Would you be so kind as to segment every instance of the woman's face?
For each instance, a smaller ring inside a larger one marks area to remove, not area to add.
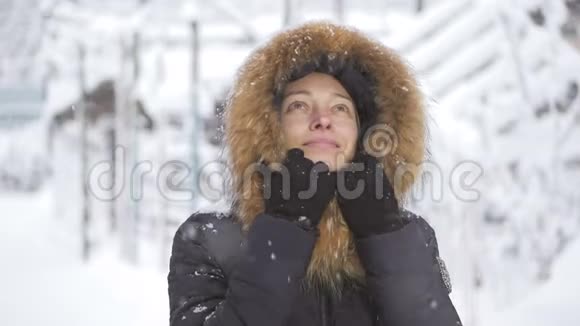
[[[349,94],[335,78],[326,74],[315,72],[288,84],[285,90],[281,110],[281,124],[286,143],[287,149],[294,148],[299,148],[303,150],[306,157],[315,162],[323,161],[333,170],[339,169],[354,156],[358,129],[358,120],[356,108]]]

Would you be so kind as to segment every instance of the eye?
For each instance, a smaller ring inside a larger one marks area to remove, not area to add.
[[[287,111],[297,110],[301,110],[307,108],[307,105],[303,102],[299,101],[295,101],[295,102],[290,103],[287,108]]]
[[[347,114],[350,110],[350,108],[348,106],[343,104],[339,104],[334,107],[335,110],[341,112],[347,112]]]

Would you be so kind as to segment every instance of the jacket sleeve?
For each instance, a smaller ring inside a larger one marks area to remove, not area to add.
[[[379,326],[458,326],[462,324],[448,294],[451,290],[446,270],[438,254],[437,244],[434,231],[424,219],[419,217],[412,217],[402,229],[393,232],[376,235],[356,240],[357,252],[366,271],[368,288],[373,302],[378,310]]]
[[[170,325],[207,326],[213,325],[230,326],[253,325],[283,325],[290,312],[291,305],[299,291],[300,279],[304,276],[315,242],[315,235],[290,222],[261,213],[256,219],[249,231],[245,242],[242,247],[242,256],[227,278],[204,242],[185,222],[178,230],[174,238],[168,278],[168,287],[170,303]]]

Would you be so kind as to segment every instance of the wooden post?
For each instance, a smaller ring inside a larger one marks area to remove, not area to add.
[[[88,130],[87,117],[87,110],[89,107],[89,103],[87,103],[87,92],[85,70],[86,49],[84,45],[79,42],[78,47],[79,70],[78,68],[78,81],[82,95],[80,104],[76,111],[79,115],[80,121],[81,145],[81,173],[82,201],[81,234],[82,257],[84,261],[89,261],[91,251],[90,230],[90,224],[91,220],[90,211],[90,201],[88,189],[88,157],[87,134]]]
[[[197,174],[199,165],[198,161],[199,141],[201,134],[199,131],[201,125],[199,122],[199,58],[200,51],[199,40],[199,28],[198,23],[195,19],[191,24],[191,49],[192,53],[191,88],[191,115],[192,121],[191,128],[192,132],[191,143],[192,143],[191,150],[192,191],[193,196],[196,196],[197,182]],[[192,201],[192,205],[194,205],[193,200]]]
[[[425,4],[424,0],[416,0],[416,13],[420,13],[424,10],[425,6]]]
[[[133,125],[132,115],[130,103],[130,90],[129,86],[132,80],[128,75],[132,73],[132,69],[127,68],[131,49],[127,47],[126,40],[122,35],[119,46],[121,50],[119,75],[115,83],[116,115],[115,120],[115,124],[117,147],[120,148],[120,156],[117,157],[117,175],[116,185],[119,196],[115,198],[121,241],[121,256],[131,263],[137,263],[137,243],[135,219],[133,201],[131,187],[133,167],[134,152],[132,137],[134,135],[132,131]]]
[[[134,96],[131,96],[126,99],[128,99],[127,107],[130,124],[129,125],[131,136],[131,166],[134,170],[139,159],[139,142],[138,127],[139,115],[137,105]],[[131,61],[131,70],[130,89],[134,90],[139,76],[140,70],[139,52],[140,46],[140,36],[138,32],[134,32],[132,36],[129,57]],[[131,191],[130,201],[132,208],[132,231],[134,238],[135,256],[137,257],[138,251],[139,229],[140,219],[140,205],[141,201],[133,197],[133,192]],[[135,181],[135,176],[131,175],[131,186],[142,187],[144,186],[140,182],[141,178],[139,177]]]

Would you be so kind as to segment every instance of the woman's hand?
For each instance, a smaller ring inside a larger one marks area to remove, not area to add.
[[[313,228],[319,224],[322,215],[328,204],[335,194],[336,184],[336,173],[329,171],[329,167],[323,162],[314,163],[309,159],[304,157],[304,153],[301,149],[295,148],[288,151],[280,171],[274,170],[267,167],[264,177],[264,187],[265,213],[293,221],[298,221],[303,225]]]
[[[382,164],[378,163],[376,158],[365,153],[358,153],[350,164],[338,172],[337,197],[342,214],[349,228],[357,238],[363,238],[375,234],[380,234],[400,229],[405,225],[400,216],[398,204],[393,188],[386,176]]]

